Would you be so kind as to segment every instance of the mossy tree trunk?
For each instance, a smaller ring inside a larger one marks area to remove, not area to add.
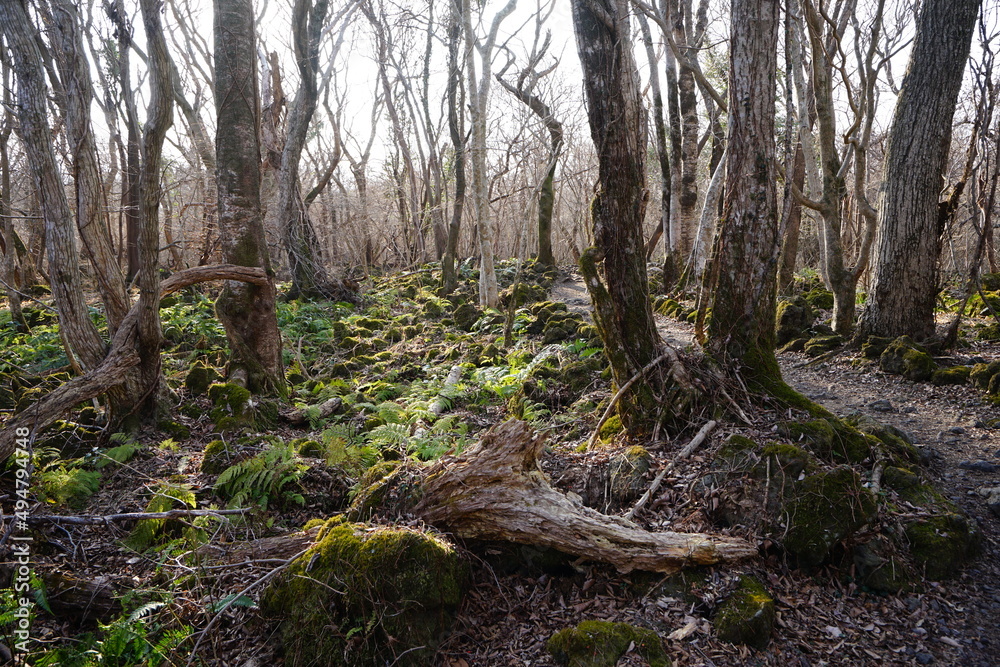
[[[867,303],[858,326],[858,338],[874,335],[892,337],[910,335],[917,339],[927,339],[935,333],[934,308],[937,296],[938,264],[942,234],[939,200],[943,177],[948,161],[953,117],[981,0],[926,0],[920,11],[909,62],[895,110],[884,162],[884,188],[879,202],[875,246],[875,264]]]
[[[215,0],[215,85],[217,118],[216,153],[218,196],[218,220],[224,258],[227,263],[264,269],[272,279],[264,286],[230,280],[216,303],[217,313],[226,331],[231,351],[228,376],[244,383],[251,392],[285,394],[281,355],[282,345],[275,312],[275,290],[264,229],[260,190],[261,170],[259,95],[257,78],[255,24],[251,0]]]
[[[29,329],[21,308],[21,298],[18,290],[22,287],[20,264],[24,253],[23,245],[14,228],[10,205],[11,189],[11,169],[9,155],[9,143],[14,123],[12,108],[10,77],[10,66],[5,56],[0,64],[2,71],[0,83],[3,87],[3,103],[4,109],[2,125],[0,125],[0,243],[3,252],[2,275],[6,284],[5,288],[11,320],[20,332],[27,332]]]
[[[732,0],[729,97],[729,113],[724,211],[716,233],[712,269],[706,276],[708,291],[713,293],[711,320],[708,329],[707,351],[722,365],[734,371],[745,373],[765,387],[781,378],[774,354],[775,336],[775,294],[777,259],[780,244],[774,168],[775,152],[774,124],[775,108],[775,82],[779,0]]]
[[[591,208],[596,246],[584,252],[579,263],[594,305],[595,317],[616,384],[622,387],[655,359],[662,345],[653,317],[648,291],[642,224],[648,193],[645,187],[646,132],[645,117],[632,53],[628,4],[625,0],[573,1],[573,18],[582,68],[591,134],[598,154],[599,170],[597,191]],[[655,390],[659,369],[634,383],[619,403],[619,413],[627,430],[636,435],[650,433],[660,411]],[[605,282],[599,274],[598,263],[603,263]]]

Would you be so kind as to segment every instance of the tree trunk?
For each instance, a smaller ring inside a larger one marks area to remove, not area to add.
[[[52,292],[58,312],[61,332],[84,370],[96,368],[105,356],[105,344],[90,317],[83,293],[83,283],[79,268],[79,256],[73,219],[56,161],[47,116],[47,92],[41,54],[35,37],[37,32],[29,19],[23,4],[17,0],[0,0],[0,25],[12,54],[12,64],[17,80],[17,100],[20,111],[20,137],[24,146],[44,220]]]
[[[448,120],[449,132],[454,151],[455,190],[445,252],[442,262],[444,294],[449,294],[457,288],[457,271],[456,266],[461,228],[461,223],[466,198],[465,141],[464,118],[464,96],[462,86],[462,71],[459,59],[460,42],[462,34],[462,19],[461,14],[463,3],[452,1],[448,27],[448,69],[449,75],[447,87]]]
[[[97,147],[91,124],[91,107],[95,101],[89,64],[86,60],[78,7],[67,0],[52,0],[53,19],[52,43],[64,88],[65,112],[67,141],[70,147],[75,190],[76,223],[86,256],[90,261],[106,313],[109,331],[113,333],[129,309],[129,303],[122,274],[112,245],[107,208],[107,199],[98,162]]]
[[[646,130],[636,68],[632,56],[627,0],[573,1],[573,18],[582,70],[592,138],[598,154],[599,167],[597,192],[591,206],[596,247],[585,251],[579,263],[594,305],[595,319],[609,359],[615,383],[623,388],[655,359],[662,344],[653,319],[648,290],[642,224],[648,193],[645,187]],[[639,435],[651,433],[663,410],[654,388],[666,384],[661,368],[656,373],[630,385],[619,404],[619,415],[630,432]],[[606,282],[602,282],[596,263],[602,260]],[[682,410],[681,405],[669,405],[668,410]]]
[[[891,337],[908,335],[924,341],[935,333],[934,308],[938,290],[938,259],[940,252],[939,199],[950,146],[952,121],[981,0],[925,0],[920,12],[908,67],[896,106],[885,155],[884,186],[879,205],[875,245],[876,259],[867,304],[860,321],[858,335],[862,339],[872,335]]]
[[[778,289],[782,292],[788,292],[793,284],[797,255],[802,216],[802,206],[793,196],[789,195],[786,200],[782,226],[785,232],[782,244],[781,257],[779,268]],[[794,155],[792,172],[790,176],[792,184],[800,190],[803,188],[805,180],[805,162],[804,155],[801,145],[797,145]]]
[[[316,108],[318,96],[317,76],[319,43],[329,4],[328,0],[319,0],[313,5],[310,0],[296,0],[292,16],[294,49],[300,76],[299,86],[287,122],[287,133],[281,159],[279,178],[279,199],[278,208],[292,279],[291,296],[315,297],[323,295],[323,289],[329,281],[318,255],[319,244],[302,198],[299,170],[300,161],[311,119]]]
[[[714,247],[714,261],[708,285],[713,297],[707,348],[717,361],[735,371],[745,370],[753,381],[764,386],[770,381],[780,381],[780,372],[774,355],[776,262],[779,244],[774,164],[775,156],[774,124],[775,86],[779,0],[732,0],[731,19],[729,113],[724,206],[725,215],[720,221]]]
[[[670,256],[672,241],[670,234],[671,172],[666,130],[664,119],[664,107],[656,58],[654,53],[651,33],[646,15],[639,11],[637,15],[648,62],[650,67],[650,80],[653,103],[653,121],[660,178],[660,220],[658,226],[658,231],[647,245],[646,250],[647,261],[652,255],[659,236],[664,235],[664,246],[666,255]],[[676,275],[663,275],[664,288],[670,287],[676,279]]]
[[[275,313],[275,290],[264,228],[260,192],[261,168],[259,97],[257,77],[255,25],[251,0],[215,0],[215,97],[217,116],[216,152],[218,204],[217,213],[225,263],[264,269],[271,278],[265,287],[238,281],[229,281],[215,305],[219,318],[225,328],[231,351],[227,376],[245,384],[252,393],[285,393],[281,354],[282,344]]]

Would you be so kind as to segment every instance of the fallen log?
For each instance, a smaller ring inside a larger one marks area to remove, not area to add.
[[[493,428],[472,448],[462,455],[441,460],[429,468],[422,484],[422,497],[412,512],[430,524],[466,539],[499,540],[553,548],[568,554],[611,564],[623,572],[638,570],[671,573],[686,567],[736,561],[757,554],[756,547],[743,539],[696,533],[650,532],[623,518],[605,515],[584,506],[578,499],[553,489],[537,462],[545,438],[532,433],[527,424],[520,421],[510,421]]]

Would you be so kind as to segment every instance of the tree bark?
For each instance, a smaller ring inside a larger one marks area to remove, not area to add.
[[[672,241],[670,231],[671,189],[671,170],[666,128],[664,121],[664,106],[657,66],[658,64],[653,48],[651,31],[645,14],[639,12],[637,16],[650,69],[650,84],[653,102],[653,121],[658,163],[660,171],[660,218],[658,229],[646,247],[647,262],[652,255],[657,241],[661,235],[665,236],[664,245],[666,255],[670,256],[672,249]],[[666,288],[673,284],[678,276],[674,273],[664,276],[664,287]]]
[[[934,307],[938,290],[938,263],[942,231],[939,227],[939,199],[951,141],[952,121],[981,0],[926,0],[921,8],[907,72],[898,98],[886,151],[883,192],[880,199],[875,244],[876,259],[867,303],[858,328],[859,340],[874,335],[890,337],[909,335],[919,340],[926,340],[935,334]]]
[[[464,122],[464,90],[462,86],[462,68],[459,58],[459,53],[463,22],[461,14],[463,3],[452,1],[448,27],[448,69],[449,75],[447,87],[448,121],[450,138],[454,149],[454,159],[455,187],[451,217],[449,222],[446,248],[442,263],[444,293],[449,294],[456,289],[458,280],[456,266],[461,229],[461,223],[465,205],[466,193],[466,170],[465,166],[466,152]]]
[[[264,228],[260,192],[261,168],[259,90],[257,78],[255,25],[252,2],[248,0],[215,0],[215,102],[217,114],[216,154],[218,203],[217,212],[224,261],[230,264],[262,268],[271,278],[265,286],[230,280],[216,303],[217,314],[225,329],[231,352],[227,376],[244,383],[251,392],[284,395],[286,390],[282,367],[282,344],[275,311],[276,292]]]
[[[44,219],[51,288],[58,312],[61,331],[82,368],[87,371],[100,365],[105,355],[105,344],[90,317],[83,293],[82,277],[80,273],[76,231],[55,158],[47,116],[47,90],[41,54],[36,39],[36,31],[29,19],[23,4],[17,0],[0,0],[0,25],[12,54],[12,65],[16,76],[21,138],[24,147]]]
[[[733,0],[731,10],[731,33],[729,111],[724,210],[714,244],[715,261],[708,277],[709,291],[713,293],[712,317],[708,330],[707,349],[717,362],[735,371],[745,370],[757,382],[780,381],[780,372],[774,354],[776,261],[780,244],[774,168],[775,152],[774,127],[775,83],[779,0]]]

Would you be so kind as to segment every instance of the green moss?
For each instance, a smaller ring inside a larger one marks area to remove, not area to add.
[[[934,371],[931,377],[931,383],[937,386],[948,385],[962,385],[967,383],[969,379],[971,371],[971,367],[967,366],[954,366],[949,368],[941,368]]]
[[[590,620],[582,622],[574,628],[568,628],[557,632],[547,641],[547,647],[557,664],[569,667],[614,667],[618,661],[633,645],[636,652],[652,667],[669,667],[671,663],[657,634],[651,630],[623,623]]]
[[[802,565],[815,566],[824,562],[833,546],[869,521],[874,515],[877,504],[872,493],[864,487],[858,474],[846,465],[807,477],[796,490],[794,496],[784,507],[787,529],[783,544],[786,550],[797,558]]]
[[[780,346],[784,345],[798,337],[812,325],[814,316],[810,305],[803,296],[797,296],[792,299],[783,299],[778,302],[776,314],[776,344]]]
[[[861,351],[862,356],[867,359],[878,359],[886,349],[893,341],[893,338],[874,336],[870,336],[865,343],[862,344]]]
[[[389,664],[414,666],[431,664],[435,650],[451,626],[469,580],[469,570],[452,545],[435,536],[407,528],[373,528],[344,522],[342,517],[334,517],[320,530],[315,544],[297,560],[261,595],[261,609],[268,615],[280,619],[286,663],[293,666],[318,665],[341,665],[356,667]]]
[[[833,308],[834,304],[834,297],[832,292],[823,288],[814,288],[804,295],[805,300],[815,309],[824,310],[829,310]]]
[[[601,442],[605,443],[609,442],[617,435],[622,432],[624,427],[620,418],[618,415],[611,415],[599,429],[598,435]]]
[[[775,603],[759,580],[751,576],[741,576],[735,591],[721,606],[714,620],[716,631],[721,640],[735,644],[745,644],[762,650],[769,643],[776,617]]]
[[[894,466],[887,466],[883,472],[883,481],[886,486],[895,490],[900,491],[911,489],[920,485],[920,477],[912,471],[907,469]]]
[[[205,447],[200,467],[201,472],[208,474],[217,475],[222,472],[232,464],[232,455],[226,443],[222,440],[213,440]]]
[[[198,396],[204,394],[212,383],[219,379],[219,374],[215,368],[207,365],[203,362],[199,361],[192,365],[185,379],[185,386],[191,396]]]
[[[981,545],[981,535],[973,522],[963,515],[951,513],[919,519],[905,528],[905,534],[914,560],[925,569],[927,577],[933,580],[944,579],[956,575],[965,563],[979,553]]]
[[[802,351],[809,356],[818,356],[831,351],[843,344],[844,340],[842,336],[833,333],[833,335],[819,336],[809,339],[805,344]]]
[[[764,447],[762,454],[765,460],[770,459],[772,471],[779,468],[787,479],[796,480],[802,472],[812,473],[819,467],[815,458],[807,451],[797,446],[783,443],[773,443]]]
[[[218,432],[252,429],[261,430],[276,425],[278,414],[278,404],[276,400],[262,399],[252,402],[249,390],[234,383],[216,383],[209,387],[209,397],[214,406],[210,412],[210,416]]]
[[[808,449],[821,458],[834,462],[841,461],[860,462],[871,456],[872,442],[865,435],[840,419],[818,419],[805,422],[781,422],[778,426],[779,433],[793,442],[804,444]]]
[[[897,465],[904,465],[910,463],[919,463],[920,455],[917,449],[907,439],[905,433],[894,427],[883,424],[861,413],[856,413],[846,418],[845,421],[863,433],[870,435],[879,440],[887,451],[892,461]]]
[[[190,428],[178,422],[167,419],[164,419],[157,422],[156,426],[158,430],[168,435],[175,440],[182,441],[189,439],[191,435]]]
[[[293,441],[291,443],[298,455],[304,457],[323,458],[326,454],[326,450],[322,443],[316,440],[312,439],[301,438]]]
[[[353,521],[368,520],[377,515],[397,516],[408,511],[414,507],[421,497],[421,478],[412,468],[399,461],[382,461],[369,468],[351,492],[352,501],[346,513],[347,518]]]
[[[973,385],[979,390],[989,391],[993,378],[1000,373],[1000,361],[995,361],[987,363],[976,364],[970,372],[970,379]]]
[[[880,369],[887,373],[901,375],[908,379],[921,382],[930,380],[937,366],[933,359],[922,346],[917,345],[909,336],[901,336],[892,342],[879,357]]]

